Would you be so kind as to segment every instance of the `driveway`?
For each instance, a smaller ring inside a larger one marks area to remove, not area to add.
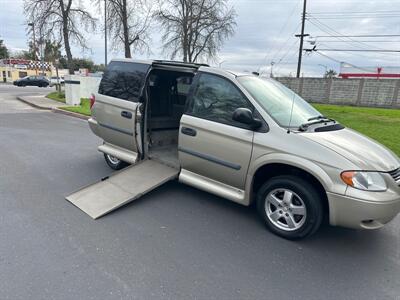
[[[64,196],[111,173],[96,147],[102,142],[91,133],[85,121],[49,112],[38,111],[18,101],[15,96],[26,92],[43,93],[43,89],[26,89],[0,85],[0,235],[0,299],[400,299],[400,217],[381,230],[369,232],[349,230],[325,226],[312,238],[297,242],[286,241],[268,232],[258,218],[253,208],[248,208],[174,182],[169,183],[136,201],[100,219],[95,221],[65,200]]]

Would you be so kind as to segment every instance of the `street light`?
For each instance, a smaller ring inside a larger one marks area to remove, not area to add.
[[[35,25],[32,21],[31,23],[27,23],[29,24],[27,25],[32,27],[33,37],[33,47],[34,53],[35,65],[36,75],[38,75],[38,71],[36,61],[36,47],[35,30]]]

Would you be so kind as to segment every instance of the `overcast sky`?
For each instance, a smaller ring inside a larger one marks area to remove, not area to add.
[[[235,34],[225,44],[219,53],[218,62],[222,62],[224,68],[246,71],[260,70],[269,73],[271,61],[275,62],[273,70],[275,75],[295,75],[299,43],[294,34],[300,32],[302,6],[303,0],[231,0],[230,4],[234,6],[237,13],[237,26]],[[381,0],[377,1],[359,0],[308,0],[307,13],[314,17],[306,21],[305,33],[309,33],[311,37],[305,40],[317,40],[317,49],[347,49],[370,50],[377,49],[400,50],[400,37],[378,37],[372,38],[361,37],[347,38],[317,37],[336,35],[390,35],[400,35],[400,0]],[[304,56],[303,61],[302,73],[306,76],[322,76],[325,66],[339,71],[339,62],[343,61],[360,67],[375,66],[400,66],[400,53],[354,52],[330,52],[321,50]],[[14,50],[27,48],[26,23],[23,12],[23,0],[0,0],[0,39],[3,39],[8,47]],[[73,47],[73,56],[78,57],[87,57],[98,63],[104,62],[104,40],[100,33],[89,33],[88,38],[88,45],[92,50],[84,52],[78,47]],[[151,46],[152,51],[150,55],[138,57],[145,58],[168,59],[162,50],[159,35],[160,29],[155,25]],[[90,7],[89,11],[101,21],[102,17],[96,9]],[[109,52],[109,58],[116,57],[123,57],[123,52]],[[314,47],[309,42],[305,42],[305,48]],[[103,23],[99,22],[100,28]]]

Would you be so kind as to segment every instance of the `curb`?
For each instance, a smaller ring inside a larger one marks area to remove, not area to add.
[[[17,96],[17,99],[24,103],[29,105],[35,108],[42,110],[52,110],[52,108],[40,106],[36,104],[30,102],[26,100],[21,96]]]
[[[57,108],[55,108],[51,109],[52,112],[62,114],[73,117],[78,118],[83,120],[87,120],[91,117],[89,116],[84,115],[77,113],[68,111]]]

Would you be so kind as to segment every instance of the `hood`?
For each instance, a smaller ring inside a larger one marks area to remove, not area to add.
[[[362,170],[381,171],[385,172],[394,170],[400,166],[400,160],[394,153],[384,146],[373,140],[357,132],[347,128],[340,130],[323,132],[301,133],[304,138],[310,139],[336,152],[349,160],[356,165]]]

